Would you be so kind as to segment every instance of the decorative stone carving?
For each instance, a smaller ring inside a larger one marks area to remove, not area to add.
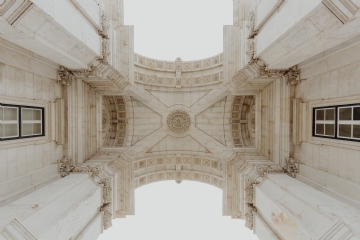
[[[266,178],[266,174],[271,173],[283,173],[286,171],[281,167],[274,166],[276,167],[269,166],[265,166],[263,167],[259,167],[257,170],[257,172],[259,176],[264,178],[265,176]]]
[[[295,85],[301,81],[299,78],[300,73],[296,66],[295,66],[291,68],[287,71],[286,75],[287,79],[288,80],[287,85]]]
[[[107,203],[103,205],[100,209],[101,212],[103,212],[103,224],[104,230],[105,230],[111,227],[112,225],[111,221],[112,219],[111,207],[111,203]]]
[[[247,54],[249,61],[248,59],[248,64],[250,64],[258,60],[254,58],[255,56],[255,42],[253,38],[248,40],[247,41],[247,45],[246,56]]]
[[[63,159],[58,161],[59,163],[59,171],[62,177],[68,176],[70,173],[74,168],[72,165],[71,160],[71,158],[63,158]]]
[[[71,71],[63,66],[60,66],[60,71],[59,69],[58,75],[60,79],[56,81],[58,82],[56,83],[61,83],[63,85],[67,86],[71,85],[72,80],[76,78],[75,77]]]
[[[182,133],[186,131],[190,126],[190,117],[188,113],[182,110],[176,110],[174,111],[168,115],[167,122],[169,129],[176,133]]]
[[[251,204],[247,204],[246,207],[245,222],[245,226],[247,227],[251,230],[253,230],[254,218],[253,212],[257,212],[257,208]]]
[[[250,12],[248,20],[247,28],[248,28],[250,33],[249,34],[248,38],[250,39],[255,37],[258,33],[258,30],[255,30],[255,12],[253,11],[251,12]]]
[[[86,69],[76,70],[71,70],[71,73],[77,77],[82,77],[97,76],[98,72],[98,68],[93,65],[91,65],[90,68],[90,70]]]
[[[107,114],[103,112],[102,115],[102,129],[104,130],[106,128],[107,118]]]
[[[109,38],[108,34],[108,30],[110,27],[109,23],[109,19],[108,14],[104,11],[103,10],[101,18],[102,24],[102,30],[98,30],[98,34],[102,36],[103,38],[107,39]]]
[[[259,74],[260,76],[275,77],[280,77],[284,76],[287,72],[287,70],[268,70],[266,65],[265,64],[261,66],[259,70]]]
[[[245,200],[247,204],[253,204],[253,200],[254,196],[253,192],[254,190],[254,186],[255,184],[259,184],[259,182],[248,178],[246,180],[245,194],[246,192]]]
[[[286,165],[287,175],[289,175],[291,177],[295,178],[296,174],[298,170],[297,165],[298,163],[299,162],[292,158],[286,158]]]
[[[105,64],[109,64],[109,57],[111,53],[109,49],[110,49],[110,42],[107,38],[103,38],[102,41],[102,58],[98,60],[100,61],[100,62]]]

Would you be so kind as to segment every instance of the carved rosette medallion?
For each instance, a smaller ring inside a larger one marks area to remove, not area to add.
[[[174,111],[168,115],[167,122],[167,124],[170,130],[177,133],[182,133],[186,131],[190,126],[190,117],[188,113],[182,110],[176,110]]]

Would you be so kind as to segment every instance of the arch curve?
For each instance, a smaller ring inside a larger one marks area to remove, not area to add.
[[[179,183],[183,180],[195,181],[204,183],[223,189],[223,182],[224,168],[223,163],[213,159],[195,156],[182,156],[171,155],[162,157],[141,159],[134,162],[134,187],[135,189],[145,185],[157,182],[169,180],[174,180]]]

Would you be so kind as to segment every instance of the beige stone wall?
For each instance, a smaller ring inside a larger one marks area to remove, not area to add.
[[[25,51],[22,53],[17,52],[8,48],[2,52],[0,59],[0,103],[24,105],[45,107],[45,137],[37,138],[30,138],[26,140],[18,140],[4,141],[0,142],[0,186],[1,190],[0,199],[0,203],[10,197],[20,192],[31,188],[56,176],[57,176],[57,161],[63,157],[63,149],[62,145],[57,145],[53,138],[53,127],[55,119],[51,116],[52,106],[56,99],[62,98],[62,86],[55,81],[51,76],[56,76],[56,69],[46,64],[34,55],[28,56]],[[5,48],[1,43],[0,48]],[[42,71],[36,71],[42,68]]]
[[[341,140],[336,140],[336,142],[327,142],[320,138],[316,141],[312,141],[309,135],[307,141],[302,142],[300,146],[295,146],[295,159],[301,161],[300,170],[300,176],[310,180],[320,186],[329,189],[358,201],[360,200],[360,143]],[[307,79],[296,86],[295,98],[301,98],[302,102],[310,103],[317,100],[328,101],[330,106],[338,104],[347,98],[349,102],[356,103],[360,103],[359,99],[356,99],[360,93],[360,55],[358,54],[360,49],[360,43],[344,50],[328,56],[310,64],[306,63],[302,64],[302,77]],[[309,123],[312,117],[308,108],[306,117],[308,120],[305,127],[308,133],[311,127]]]

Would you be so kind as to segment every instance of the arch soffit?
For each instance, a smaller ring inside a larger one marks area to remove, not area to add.
[[[156,86],[171,87],[176,87],[180,85],[183,87],[205,86],[209,85],[218,84],[223,81],[223,53],[204,59],[192,61],[182,61],[180,57],[173,61],[166,61],[149,58],[135,53],[134,58],[134,80],[136,83]]]
[[[134,179],[134,187],[135,189],[151,183],[169,180],[174,180],[179,183],[183,180],[195,181],[209,184],[218,188],[223,189],[224,163],[213,159],[199,156],[184,156],[168,155],[170,156],[165,156],[150,158],[146,158],[134,161],[133,163]]]

